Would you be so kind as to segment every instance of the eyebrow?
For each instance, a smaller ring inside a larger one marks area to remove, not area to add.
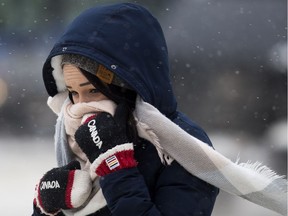
[[[84,83],[79,84],[80,87],[87,85],[90,85],[91,83],[89,81]]]
[[[90,85],[91,83],[89,81],[84,83],[79,84],[80,87],[82,87],[86,85]],[[69,86],[66,86],[66,87],[71,89],[73,87]]]

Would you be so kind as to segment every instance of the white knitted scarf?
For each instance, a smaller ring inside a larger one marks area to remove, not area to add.
[[[184,167],[187,171],[201,179],[231,194],[239,196],[254,203],[284,215],[287,213],[287,181],[284,177],[278,175],[267,167],[258,162],[239,163],[239,161],[233,162],[206,144],[189,134],[165,116],[153,106],[145,102],[138,96],[134,113],[137,124],[137,128],[139,136],[150,141],[153,145],[154,144],[163,163],[170,164],[174,159]],[[56,152],[59,165],[63,165],[70,161],[73,156],[69,147],[67,149],[67,141],[63,135],[63,116],[58,108],[59,117],[57,121],[55,138]],[[98,201],[104,198],[103,195],[98,193],[99,200],[95,199],[89,206],[97,205]],[[98,189],[100,192],[99,182],[95,181]],[[73,209],[73,215],[82,215],[80,214],[74,214],[78,211]]]
[[[62,94],[58,94],[53,98],[48,98],[48,104],[53,111],[58,114],[55,132],[55,141],[56,153],[58,161],[57,161],[59,166],[63,166],[73,160],[78,160],[81,165],[81,169],[90,173],[91,180],[93,184],[92,192],[87,200],[81,207],[68,210],[61,210],[65,215],[74,216],[79,216],[88,215],[93,213],[107,205],[106,201],[101,190],[99,182],[99,177],[90,168],[91,164],[84,153],[78,145],[74,139],[74,135],[76,131],[80,126],[84,122],[82,121],[86,119],[97,112],[102,112],[104,111],[114,115],[115,110],[117,105],[113,101],[109,100],[104,100],[97,102],[96,101],[87,103],[72,104],[69,99],[66,99],[67,93]]]
[[[137,98],[135,114],[139,124],[145,125],[149,128],[149,134],[154,134],[149,141],[161,148],[164,154],[168,154],[192,174],[205,181],[231,194],[239,196],[254,203],[284,215],[287,215],[287,180],[282,176],[277,175],[275,172],[258,162],[239,163],[239,161],[233,162],[206,144],[189,134],[162,114],[153,106],[139,98]]]

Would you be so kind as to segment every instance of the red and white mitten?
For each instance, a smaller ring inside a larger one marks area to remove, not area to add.
[[[125,168],[137,167],[137,163],[134,157],[134,151],[133,144],[129,138],[127,125],[128,113],[128,109],[125,104],[119,104],[116,109],[114,116],[106,112],[99,113],[88,118],[77,130],[75,134],[75,139],[82,150],[87,156],[92,165],[91,168],[98,176],[103,176],[112,172]]]
[[[34,202],[41,212],[47,215],[54,215],[58,213],[61,209],[71,209],[79,207],[86,201],[90,194],[92,190],[92,182],[89,173],[85,171],[80,170],[80,163],[77,161],[73,161],[67,165],[59,168],[54,168],[46,173],[42,178],[39,183],[36,187],[35,196]]]

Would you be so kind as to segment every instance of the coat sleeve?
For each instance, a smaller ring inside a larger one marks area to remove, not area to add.
[[[167,216],[176,216],[174,215],[185,216],[197,215],[210,216],[218,193],[218,189],[199,179],[193,176],[189,173],[176,162],[173,162],[172,164],[164,169],[160,175],[154,192],[153,201],[151,198],[143,178],[137,168],[125,169],[112,173],[102,178],[100,182],[107,204],[113,215],[129,215],[138,216],[142,215],[149,216],[156,216],[160,215]]]
[[[102,190],[108,206],[113,215],[118,216],[129,215],[138,216],[143,215],[152,216],[159,216],[161,215],[159,211],[154,204],[151,199],[147,188],[144,180],[137,168],[130,168],[117,171],[107,175],[101,178],[100,183]]]

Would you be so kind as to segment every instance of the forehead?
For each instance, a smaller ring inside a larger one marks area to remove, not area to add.
[[[69,64],[65,64],[63,67],[63,70],[64,80],[66,84],[66,85],[70,84],[75,84],[79,83],[88,82],[88,80],[82,73],[79,68],[73,65]]]

